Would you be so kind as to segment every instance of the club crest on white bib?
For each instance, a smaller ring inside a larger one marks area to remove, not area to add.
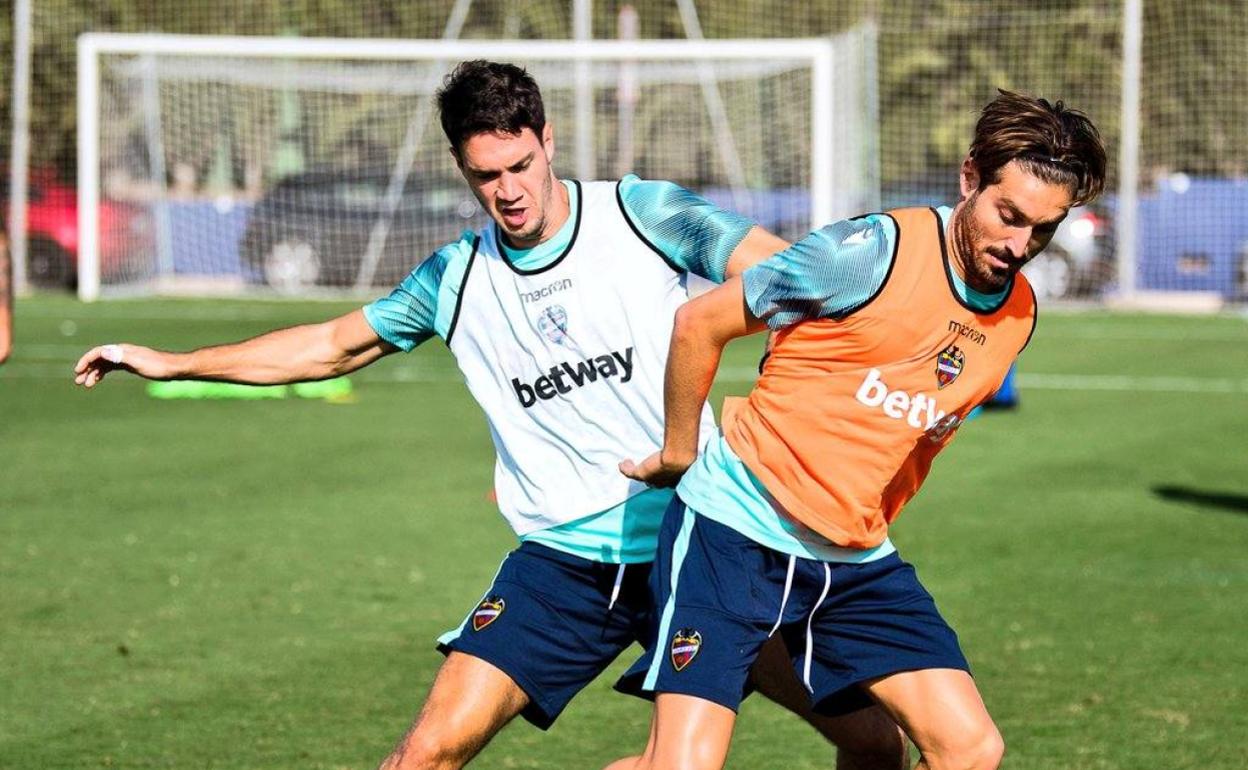
[[[538,319],[538,329],[548,339],[557,344],[563,344],[567,339],[568,320],[565,308],[557,304],[552,304],[543,309]]]

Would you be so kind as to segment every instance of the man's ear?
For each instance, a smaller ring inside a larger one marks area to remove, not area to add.
[[[553,160],[555,153],[555,145],[553,135],[553,129],[551,124],[547,123],[542,130],[541,141],[544,150],[547,157],[548,162]]]
[[[959,174],[960,190],[961,198],[964,199],[968,198],[980,188],[980,175],[978,169],[970,156],[967,156],[962,163]]]

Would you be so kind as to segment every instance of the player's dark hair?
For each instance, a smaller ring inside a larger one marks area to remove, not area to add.
[[[540,137],[546,123],[542,98],[537,83],[524,69],[511,64],[473,60],[462,62],[446,77],[436,96],[443,130],[457,155],[465,141],[472,136],[484,132],[517,135],[527,127]]]
[[[1065,107],[1062,101],[1052,103],[1044,99],[999,89],[998,96],[984,108],[977,122],[969,156],[979,173],[981,188],[999,182],[1002,168],[1011,161],[1017,161],[1028,172],[1045,182],[1066,186],[1070,191],[1075,205],[1082,205],[1096,198],[1103,191],[1107,163],[1106,152],[1098,130],[1083,112]]]

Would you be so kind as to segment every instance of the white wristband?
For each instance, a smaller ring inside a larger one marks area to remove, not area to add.
[[[117,364],[123,363],[123,348],[117,344],[109,344],[103,346],[100,353],[101,357],[110,362]]]

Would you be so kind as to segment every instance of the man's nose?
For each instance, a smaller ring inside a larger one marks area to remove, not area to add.
[[[500,176],[496,192],[497,197],[508,202],[513,202],[519,198],[522,194],[517,180],[514,175],[508,174],[504,174]]]
[[[1031,240],[1032,234],[1032,228],[1019,228],[1011,236],[1007,242],[1007,247],[1014,258],[1021,258],[1026,255],[1028,246]]]

